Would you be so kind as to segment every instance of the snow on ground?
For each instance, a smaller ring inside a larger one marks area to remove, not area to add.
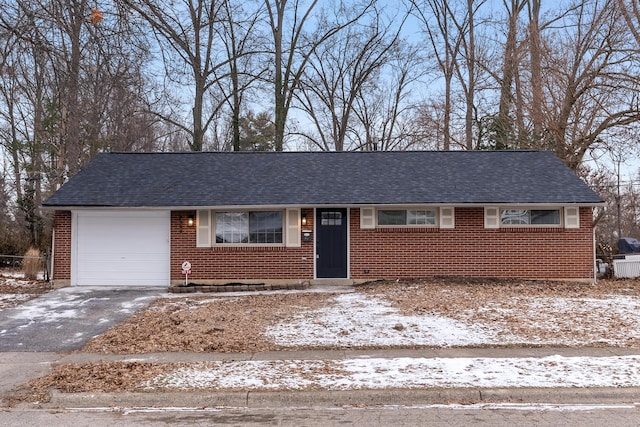
[[[109,301],[112,299],[108,293],[104,296],[96,297],[94,296],[96,289],[92,289],[74,288],[70,287],[56,290],[48,293],[46,298],[34,299],[20,306],[20,308],[8,316],[13,319],[42,323],[54,323],[63,320],[72,320],[81,317],[88,306],[95,307],[95,301]],[[113,305],[112,309],[126,314],[132,314],[143,305],[147,303],[153,297],[145,296],[141,296]],[[100,320],[101,323],[107,320]]]
[[[391,359],[371,358],[350,359],[330,361],[321,360],[229,361],[194,364],[157,377],[144,385],[151,389],[161,388],[176,389],[234,389],[249,390],[306,389],[344,390],[357,389],[460,387],[538,387],[543,388],[566,387],[640,387],[640,356],[590,357],[565,357],[556,355],[539,358],[395,358]]]
[[[308,346],[315,347],[427,346],[439,347],[489,345],[547,345],[570,346],[595,344],[617,346],[624,346],[629,339],[640,339],[640,298],[632,296],[614,295],[602,299],[590,298],[561,298],[521,297],[510,307],[488,305],[480,309],[486,321],[481,321],[471,312],[457,314],[458,320],[446,316],[429,314],[414,316],[403,315],[388,302],[370,295],[358,293],[348,293],[334,297],[334,304],[328,307],[296,314],[283,320],[277,325],[269,328],[265,335],[277,344],[286,347]],[[524,337],[516,334],[499,320],[509,318],[528,319],[530,329],[538,331],[540,335]],[[596,341],[586,342],[581,323],[575,319],[589,319],[583,324],[592,329],[587,335]],[[610,317],[613,313],[624,322],[617,330],[611,328]],[[557,334],[559,328],[570,333]]]
[[[463,346],[498,341],[497,329],[467,325],[446,317],[429,315],[415,316],[404,316],[388,302],[368,295],[357,293],[350,293],[335,296],[335,305],[310,312],[305,312],[283,320],[280,324],[269,329],[266,333],[276,344],[289,347],[302,346],[338,346],[342,347],[379,345],[384,346],[405,346],[418,345],[441,346]]]
[[[590,345],[595,342],[585,342],[585,334],[599,337],[597,341],[598,345],[625,346],[629,340],[640,339],[640,298],[635,296],[615,295],[608,295],[602,298],[530,297],[513,298],[512,306],[507,308],[491,303],[478,311],[495,314],[495,318],[521,318],[525,315],[533,327],[539,332],[539,336],[532,336],[527,339],[513,334],[499,333],[499,342],[503,344],[520,344],[574,346]],[[472,322],[473,312],[461,313],[468,324]],[[484,326],[494,330],[496,326],[485,323]],[[619,328],[612,328],[611,324],[617,322]],[[564,330],[572,333],[557,334]],[[495,344],[492,341],[485,344]],[[491,320],[491,315],[486,316]]]
[[[20,271],[9,271],[5,270],[0,272],[0,278],[9,282],[13,281],[19,284],[23,282],[28,284],[33,282],[25,278],[24,272]],[[37,280],[44,280],[44,272],[39,272],[37,275]]]
[[[43,292],[44,284],[33,280],[26,279],[23,272],[7,271],[0,271],[0,310],[13,307],[31,299]]]
[[[357,389],[458,387],[640,387],[640,355],[608,357],[565,357],[557,355],[540,358],[364,358],[340,360],[229,361],[194,364],[157,377],[144,385],[150,388],[259,390],[308,389],[344,390]],[[573,320],[587,316],[599,343],[619,345],[628,337],[640,337],[640,297],[613,295],[605,298],[535,298],[519,297],[517,304],[482,307],[481,312],[496,314],[496,319],[514,316],[526,316],[541,332],[540,336],[526,337],[518,336],[502,323],[485,316],[483,322],[473,321],[472,313],[458,313],[457,319],[435,315],[405,316],[388,302],[373,296],[354,292],[335,296],[333,305],[292,315],[266,331],[267,336],[278,344],[286,347],[309,346],[313,347],[430,346],[463,346],[505,344],[543,344],[565,346],[584,345],[584,335],[579,334],[582,324]],[[612,312],[626,323],[618,335],[605,326]],[[577,336],[544,333],[571,327]],[[561,323],[558,315],[562,313],[570,326]]]
[[[26,294],[0,294],[0,309],[6,308],[8,307],[12,307],[18,304],[33,298],[32,294]]]
[[[52,323],[64,319],[73,319],[78,317],[79,308],[76,303],[82,303],[82,296],[59,291],[57,295],[50,293],[47,299],[37,299],[33,300],[28,304],[22,305],[19,310],[11,314],[11,318],[21,320],[36,321],[42,323]]]
[[[34,285],[34,281],[25,279],[23,275],[14,275],[8,276],[2,275],[0,278],[3,284],[15,287],[29,287]]]

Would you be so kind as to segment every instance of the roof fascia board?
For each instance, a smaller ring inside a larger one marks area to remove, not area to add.
[[[596,203],[546,203],[542,202],[538,203],[501,202],[483,203],[400,203],[393,204],[377,203],[374,202],[370,203],[344,204],[293,204],[271,205],[223,205],[217,206],[213,205],[203,206],[133,206],[129,207],[125,206],[59,206],[43,205],[42,208],[46,210],[154,210],[168,210],[175,211],[198,210],[208,210],[269,209],[300,208],[322,208],[341,207],[356,208],[372,206],[399,207],[423,206],[444,207],[502,207],[506,206],[521,207],[562,207],[566,206],[589,207],[605,206],[606,202]]]

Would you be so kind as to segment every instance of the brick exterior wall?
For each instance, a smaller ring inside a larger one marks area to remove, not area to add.
[[[465,276],[506,278],[593,279],[593,251],[592,212],[590,208],[580,208],[580,229],[548,228],[514,228],[484,229],[484,208],[455,208],[455,229],[424,228],[420,229],[388,229],[360,230],[360,209],[351,209],[351,271],[353,279],[421,277],[436,276]]]
[[[593,279],[593,254],[592,209],[580,208],[580,229],[548,228],[518,228],[484,229],[484,208],[457,208],[455,210],[455,229],[421,228],[397,228],[360,229],[360,209],[350,209],[350,265],[351,279],[362,281],[370,279],[442,276],[470,276],[479,277],[547,279]],[[171,215],[171,282],[182,281],[181,264],[187,259],[192,265],[191,282],[280,280],[287,281],[310,280],[314,278],[314,242],[301,242],[301,247],[240,247],[196,248],[196,226],[188,226],[188,217],[195,217],[195,211],[173,211]],[[71,212],[57,211],[54,217],[55,240],[54,257],[54,282],[70,282],[71,266]],[[314,209],[302,209],[300,213],[306,215],[308,223],[302,229],[313,230]]]
[[[297,248],[285,247],[248,247],[196,248],[196,226],[189,227],[187,222],[189,217],[195,218],[195,211],[174,211],[171,215],[171,281],[184,280],[184,276],[181,271],[181,263],[187,259],[192,265],[192,274],[188,277],[191,282],[224,280],[241,282],[245,281],[269,279],[274,280],[308,280],[313,279],[313,242],[301,242],[301,246]],[[302,228],[313,230],[313,209],[302,209],[300,214],[307,214],[307,226]]]
[[[54,265],[53,272],[53,277],[54,283],[68,284],[71,278],[71,211],[56,211],[54,215],[54,220],[53,227],[55,235],[54,257],[53,260]]]
[[[455,229],[423,228],[380,228],[373,230],[360,229],[360,209],[350,209],[350,277],[355,280],[441,276],[472,276],[476,277],[548,279],[593,279],[593,253],[592,214],[590,208],[580,208],[580,229],[550,228],[516,228],[484,229],[484,208],[455,208]],[[313,242],[303,243],[300,248],[277,247],[202,248],[195,248],[196,228],[186,226],[188,216],[194,216],[196,212],[172,212],[172,280],[184,280],[180,270],[181,261],[188,260],[194,265],[190,280],[238,280],[313,279]],[[305,229],[313,230],[313,209],[303,209],[300,214],[306,214],[308,223]]]

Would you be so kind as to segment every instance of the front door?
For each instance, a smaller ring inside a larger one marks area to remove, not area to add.
[[[316,210],[316,274],[317,278],[347,278],[347,209],[341,209],[324,208]]]

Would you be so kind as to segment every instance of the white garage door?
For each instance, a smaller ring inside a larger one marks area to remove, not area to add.
[[[134,211],[130,212],[78,211],[74,213],[73,226],[75,241],[72,257],[72,284],[79,286],[168,286],[170,281],[170,211]]]

